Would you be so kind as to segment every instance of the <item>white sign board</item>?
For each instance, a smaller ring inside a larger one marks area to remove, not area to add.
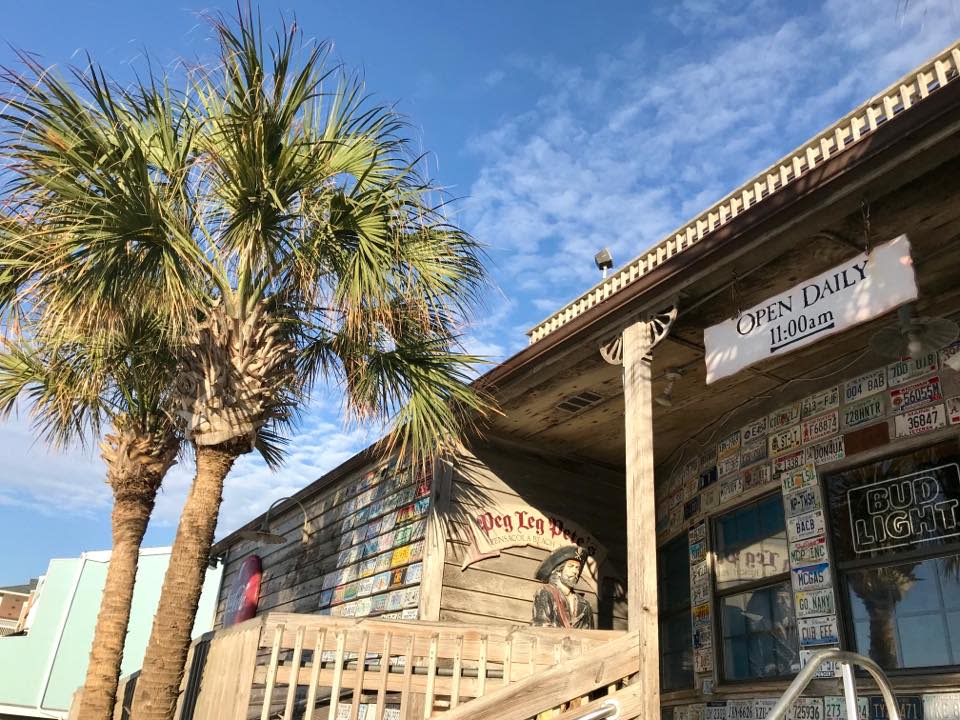
[[[711,383],[772,356],[788,353],[848,328],[872,319],[918,297],[908,238],[902,235],[891,241],[873,249],[870,254],[863,253],[842,264],[742,312],[737,316],[705,330],[707,384]]]

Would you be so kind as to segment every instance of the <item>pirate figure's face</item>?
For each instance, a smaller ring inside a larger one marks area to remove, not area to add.
[[[581,562],[575,559],[570,559],[561,564],[558,569],[560,582],[567,587],[572,588],[576,585],[582,570],[582,566]]]

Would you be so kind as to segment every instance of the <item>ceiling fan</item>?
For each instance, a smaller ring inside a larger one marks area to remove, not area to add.
[[[908,304],[898,308],[896,325],[881,328],[869,340],[870,348],[880,356],[893,359],[910,356],[915,357],[934,352],[955,342],[960,334],[960,328],[957,323],[950,319],[937,317],[915,317],[912,305]],[[951,360],[957,357],[960,365],[960,356],[956,355]]]

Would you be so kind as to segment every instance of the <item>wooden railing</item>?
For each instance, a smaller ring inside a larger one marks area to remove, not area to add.
[[[836,122],[738,188],[610,276],[535,326],[527,333],[531,344],[540,340],[683,251],[696,244],[732,219],[818,166],[866,137],[880,125],[927,98],[931,93],[960,77],[960,43],[955,43]]]
[[[511,626],[385,621],[280,613],[268,613],[250,621],[205,635],[193,644],[181,690],[176,720],[217,720],[224,718],[272,720],[417,720],[445,713],[516,684],[536,683],[546,673],[568,661],[589,657],[600,648],[622,642],[624,632],[568,630]],[[613,685],[638,663],[635,656],[603,681],[602,686]],[[560,706],[571,698],[565,690],[541,710]],[[123,698],[128,692],[119,693],[116,720],[124,720]],[[133,686],[124,679],[124,690]]]

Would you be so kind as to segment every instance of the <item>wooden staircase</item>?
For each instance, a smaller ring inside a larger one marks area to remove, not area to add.
[[[619,719],[633,718],[642,690],[639,683],[628,684],[639,668],[640,638],[620,631],[562,630],[521,626],[473,625],[426,622],[399,622],[279,613],[269,613],[236,626],[210,633],[197,640],[190,650],[176,720],[271,719],[296,720],[418,720],[430,718],[518,720],[548,716],[557,720],[574,720],[612,700],[619,708]],[[136,675],[122,679],[115,719],[127,720],[136,680]]]

